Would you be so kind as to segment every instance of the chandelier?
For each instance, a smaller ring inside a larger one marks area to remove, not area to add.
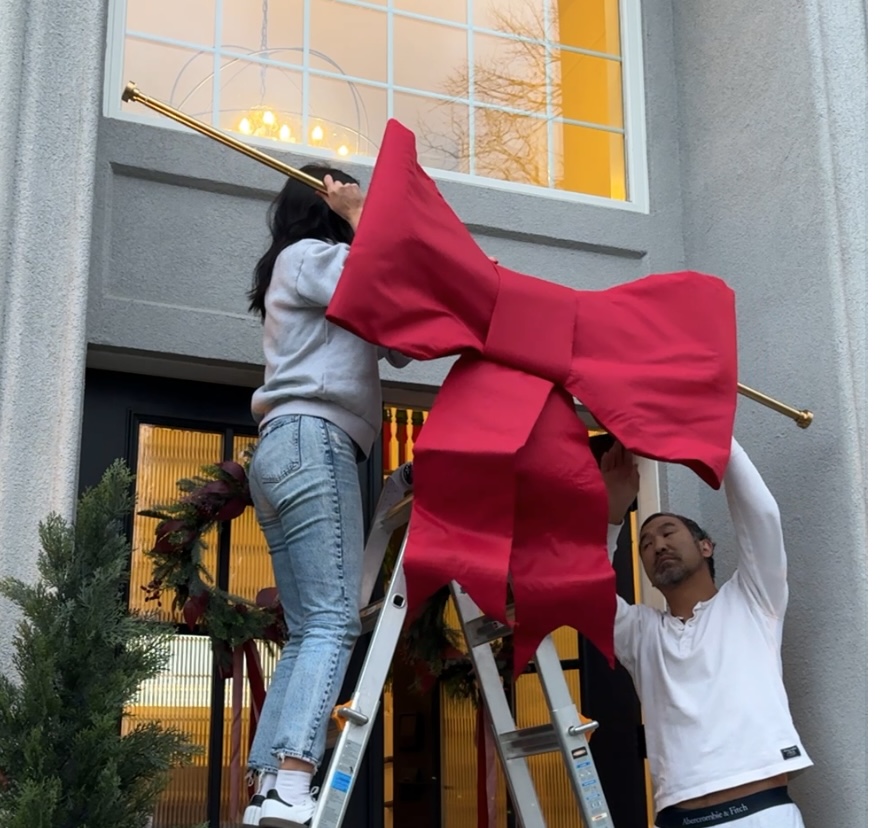
[[[255,106],[244,112],[236,113],[236,117],[240,116],[234,130],[245,136],[308,146],[330,150],[343,157],[353,154],[363,154],[367,153],[366,140],[356,130],[321,119],[312,119],[306,126],[306,135],[298,134],[303,125],[301,114],[274,110],[265,106]]]
[[[260,84],[259,102],[248,108],[216,111],[219,121],[216,126],[256,139],[305,146],[344,157],[351,155],[374,155],[378,149],[362,129],[362,122],[367,127],[367,110],[360,93],[353,83],[346,81],[352,96],[352,110],[354,125],[341,124],[329,119],[267,104],[266,77],[268,70],[287,74],[284,65],[278,62],[278,53],[293,52],[303,53],[307,50],[299,46],[268,48],[267,40],[268,20],[268,1],[263,0],[260,49],[245,51],[234,45],[225,45],[221,48],[239,50],[240,55],[227,61],[218,70],[228,75],[221,88],[232,81],[246,68],[256,62],[248,58],[259,58]],[[178,84],[185,71],[197,55],[186,61],[181,68],[171,90],[170,102],[182,110],[187,100],[201,88],[213,81],[215,73],[211,72],[195,85],[179,102],[175,103]],[[341,75],[346,76],[343,68],[331,57],[314,49],[308,49],[309,56],[325,62]],[[203,115],[209,113],[190,113],[194,115]]]

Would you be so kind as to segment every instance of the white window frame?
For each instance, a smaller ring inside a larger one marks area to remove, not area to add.
[[[463,173],[427,167],[431,175],[440,180],[456,181],[487,188],[646,214],[649,208],[641,0],[619,0],[620,61],[622,65],[623,129],[587,124],[578,124],[624,134],[625,168],[628,198],[621,200],[481,176],[474,173],[474,155],[470,156],[471,172]],[[123,78],[127,0],[109,0],[103,112],[106,117],[126,121],[187,131],[184,127],[171,120],[161,121],[155,115],[122,110],[121,93],[127,81],[138,82],[138,78]],[[402,92],[442,100],[453,100],[448,96],[393,84],[392,66],[393,54],[390,48],[388,82],[379,82],[302,67],[304,79],[304,112],[308,111],[308,77],[313,76],[348,80],[361,85],[387,89],[391,113],[394,92]],[[152,41],[214,55],[214,107],[219,99],[220,56],[243,57],[237,52],[223,53],[217,40],[212,51],[196,44],[158,36],[149,36]],[[386,9],[390,38],[394,16],[464,28],[469,34],[469,61],[474,33],[500,35],[474,26],[470,20],[464,24],[441,20],[421,14],[396,10],[390,6]],[[282,150],[302,155],[341,160],[335,154],[306,145],[288,144]],[[279,143],[234,133],[238,139],[259,147],[279,151]],[[346,157],[345,162],[373,165],[375,157],[353,154]],[[382,7],[359,0],[337,0],[341,3],[382,11]],[[480,108],[519,112],[508,107],[480,102]],[[258,65],[274,65],[272,59],[245,58]],[[220,30],[221,4],[216,5],[216,31]],[[474,130],[473,98],[469,101],[470,125]],[[547,120],[549,130],[557,123],[568,123],[568,119]],[[574,49],[589,55],[594,53]],[[549,156],[553,153],[549,141]]]

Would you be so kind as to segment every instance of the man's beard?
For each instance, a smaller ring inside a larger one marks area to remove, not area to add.
[[[666,587],[676,585],[684,581],[692,574],[693,570],[688,568],[682,560],[677,558],[665,561],[659,572],[656,568],[654,575],[654,586],[659,587]]]

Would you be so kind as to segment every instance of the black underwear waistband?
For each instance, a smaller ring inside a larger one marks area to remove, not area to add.
[[[704,808],[686,809],[673,806],[666,808],[657,814],[655,821],[657,828],[705,828],[731,822],[769,808],[792,803],[786,786],[776,787]]]

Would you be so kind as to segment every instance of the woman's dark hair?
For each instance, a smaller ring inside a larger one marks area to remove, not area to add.
[[[258,313],[265,320],[265,296],[269,286],[276,259],[283,249],[303,239],[316,239],[327,242],[351,244],[355,233],[350,224],[331,209],[323,199],[309,186],[291,177],[274,200],[269,210],[268,219],[271,235],[270,246],[260,259],[254,270],[252,289],[247,293],[250,300],[249,311]],[[326,175],[331,175],[334,180],[344,183],[358,183],[356,179],[339,170],[321,165],[306,165],[300,171],[322,181]]]

